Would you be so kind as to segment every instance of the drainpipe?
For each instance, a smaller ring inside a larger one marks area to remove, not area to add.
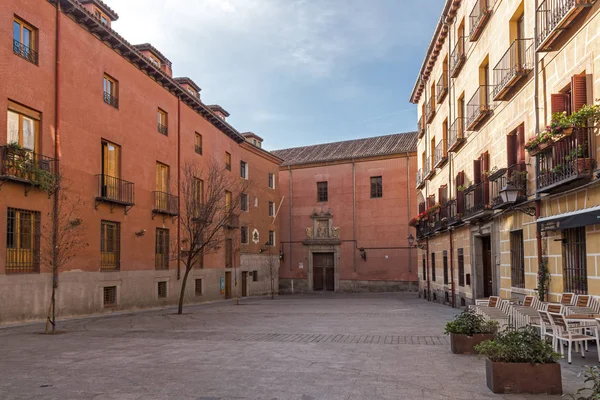
[[[289,228],[290,256],[288,257],[289,263],[289,268],[291,272],[292,270],[292,229],[293,219],[292,215],[293,197],[293,184],[292,177],[293,179],[292,173],[291,166],[288,166],[289,176]],[[292,280],[292,286],[293,284],[293,278]]]
[[[410,191],[410,157],[408,152],[406,152],[406,169],[407,181],[409,184],[407,184],[407,218],[409,222],[411,218],[411,212]],[[412,249],[410,246],[408,249],[408,273],[412,272]],[[410,227],[411,226],[407,225],[407,239],[410,235]]]
[[[181,101],[178,95],[177,114],[177,193],[179,205],[180,207],[181,201],[180,197],[181,179],[181,118],[180,114],[181,108]],[[177,217],[177,280],[181,280],[181,271],[180,267],[181,261],[181,246],[180,235],[181,229],[180,227],[181,223],[181,219]]]
[[[55,175],[58,179],[58,184],[55,190],[53,198],[53,216],[52,239],[53,248],[52,253],[52,292],[51,301],[52,313],[51,317],[52,333],[55,333],[56,311],[56,290],[58,286],[57,252],[58,240],[58,223],[59,201],[61,180],[60,175],[60,132],[59,128],[60,124],[60,110],[59,106],[60,100],[60,54],[59,50],[60,36],[60,15],[61,13],[60,0],[58,0],[56,8],[55,60],[55,119],[54,123],[55,127],[54,144]]]
[[[539,133],[539,124],[540,120],[539,107],[539,56],[537,50],[534,53],[534,99],[535,131],[536,137]],[[536,222],[536,241],[538,265],[541,266],[543,261],[542,252],[542,235]],[[537,222],[541,214],[541,200],[536,188],[535,201],[536,212],[535,216]],[[534,46],[538,36],[538,28],[537,15],[534,19]],[[535,0],[535,10],[538,10],[538,0]],[[536,173],[539,169],[537,162],[537,156],[536,159]]]
[[[452,99],[452,85],[450,85],[450,77],[449,66],[450,62],[452,31],[449,23],[443,23],[448,29],[448,72],[447,81],[448,87],[448,124],[452,123],[452,110],[451,105],[453,102],[449,100]],[[452,307],[456,308],[455,295],[455,286],[453,270],[454,270],[453,259],[453,230],[449,230],[450,272],[451,296]],[[448,161],[448,193],[452,193],[453,173],[453,158],[450,152],[447,153]],[[448,145],[449,124],[447,128],[446,146]]]
[[[353,200],[353,208],[352,212],[353,218],[353,238],[355,245],[353,251],[353,256],[354,272],[357,273],[356,245],[357,241],[356,232],[356,187],[355,166],[355,162],[353,157],[352,159],[352,170],[353,192],[352,196]]]

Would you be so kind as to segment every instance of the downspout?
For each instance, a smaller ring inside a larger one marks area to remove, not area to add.
[[[352,212],[353,220],[353,239],[355,244],[353,251],[353,259],[354,271],[356,274],[357,270],[356,247],[357,247],[356,226],[356,187],[355,166],[355,162],[353,157],[352,160],[352,170],[353,192],[352,196],[353,200]]]
[[[177,192],[179,207],[181,203],[180,193],[181,183],[181,118],[180,114],[181,108],[181,101],[178,95],[177,114]],[[181,243],[180,238],[181,226],[181,222],[180,218],[177,218],[177,280],[181,280],[181,271],[180,267],[181,261]]]
[[[453,252],[454,248],[453,243],[453,230],[449,230],[450,271],[451,299],[452,307],[456,308],[455,293],[455,286],[454,277]],[[448,163],[448,194],[452,193],[453,171],[453,158],[451,153],[447,151]],[[452,120],[452,109],[451,104],[454,102],[449,100],[453,99],[450,82],[450,73],[448,69],[447,73],[448,95],[449,102],[448,103],[448,125]],[[448,65],[450,61],[452,32],[449,24],[445,23],[444,24],[448,29]],[[448,148],[448,135],[450,126],[446,126],[446,148]]]
[[[539,55],[537,51],[534,54],[534,97],[535,133],[537,137],[539,134],[539,123],[540,119],[539,110]],[[536,222],[536,241],[538,265],[541,267],[543,261],[542,250],[542,236],[538,225]],[[535,217],[537,221],[541,215],[541,200],[536,187],[535,202]],[[538,22],[537,15],[534,19],[534,45],[538,35]],[[539,169],[538,160],[536,156],[536,174]],[[538,10],[538,0],[535,0],[535,10]]]
[[[429,267],[429,256],[428,252],[429,246],[429,238],[426,239],[425,258],[426,262],[427,282],[427,297],[430,302],[431,300],[431,273]],[[425,147],[425,153],[426,157],[425,162],[428,162],[428,140],[429,142],[427,124],[425,119],[424,129]],[[429,184],[425,181],[425,196],[426,210],[427,208],[428,194],[428,190]],[[425,87],[424,94],[424,99],[425,105],[427,102],[427,87]],[[429,166],[431,169],[431,160],[429,160]],[[426,119],[426,115],[422,115],[422,118]]]
[[[288,258],[290,271],[292,271],[292,229],[293,219],[292,215],[293,205],[293,184],[292,177],[293,179],[291,167],[292,166],[288,165],[289,177],[289,243],[289,247],[290,255]]]
[[[410,159],[409,152],[406,152],[406,167],[407,183],[408,181],[407,188],[407,220],[410,221],[411,217],[411,213],[410,190]],[[410,246],[408,249],[408,273],[412,272],[412,249]],[[410,227],[407,223],[407,238],[411,235]]]

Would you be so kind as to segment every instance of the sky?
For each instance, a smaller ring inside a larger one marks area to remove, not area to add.
[[[103,0],[120,15],[112,27],[132,44],[149,42],[172,62],[174,76],[188,76],[202,88],[201,97],[205,104],[219,104],[232,115],[227,120],[240,132],[251,131],[264,138],[264,147],[270,150],[403,132],[416,130],[417,107],[409,102],[410,95],[442,9],[445,0],[252,0]]]

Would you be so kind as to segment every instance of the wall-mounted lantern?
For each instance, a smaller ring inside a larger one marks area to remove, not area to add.
[[[360,258],[361,257],[363,261],[366,261],[367,257],[365,249],[361,247],[359,250],[360,254]]]

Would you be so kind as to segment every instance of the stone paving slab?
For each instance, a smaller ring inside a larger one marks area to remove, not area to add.
[[[447,337],[442,334],[444,323],[459,311],[427,302],[407,294],[332,294],[323,296],[283,296],[276,299],[245,299],[240,307],[228,302],[186,307],[184,316],[175,315],[172,309],[62,321],[58,328],[66,333],[52,336],[40,335],[44,325],[36,324],[0,329],[0,399],[192,399],[215,400],[238,399],[282,400],[361,399],[529,399],[562,398],[558,396],[501,396],[492,394],[486,387],[484,360],[474,356],[458,356],[451,354]],[[584,361],[576,354],[572,367],[562,362],[564,391],[573,392],[582,383],[577,376],[584,364],[597,362],[597,353],[592,348]]]

